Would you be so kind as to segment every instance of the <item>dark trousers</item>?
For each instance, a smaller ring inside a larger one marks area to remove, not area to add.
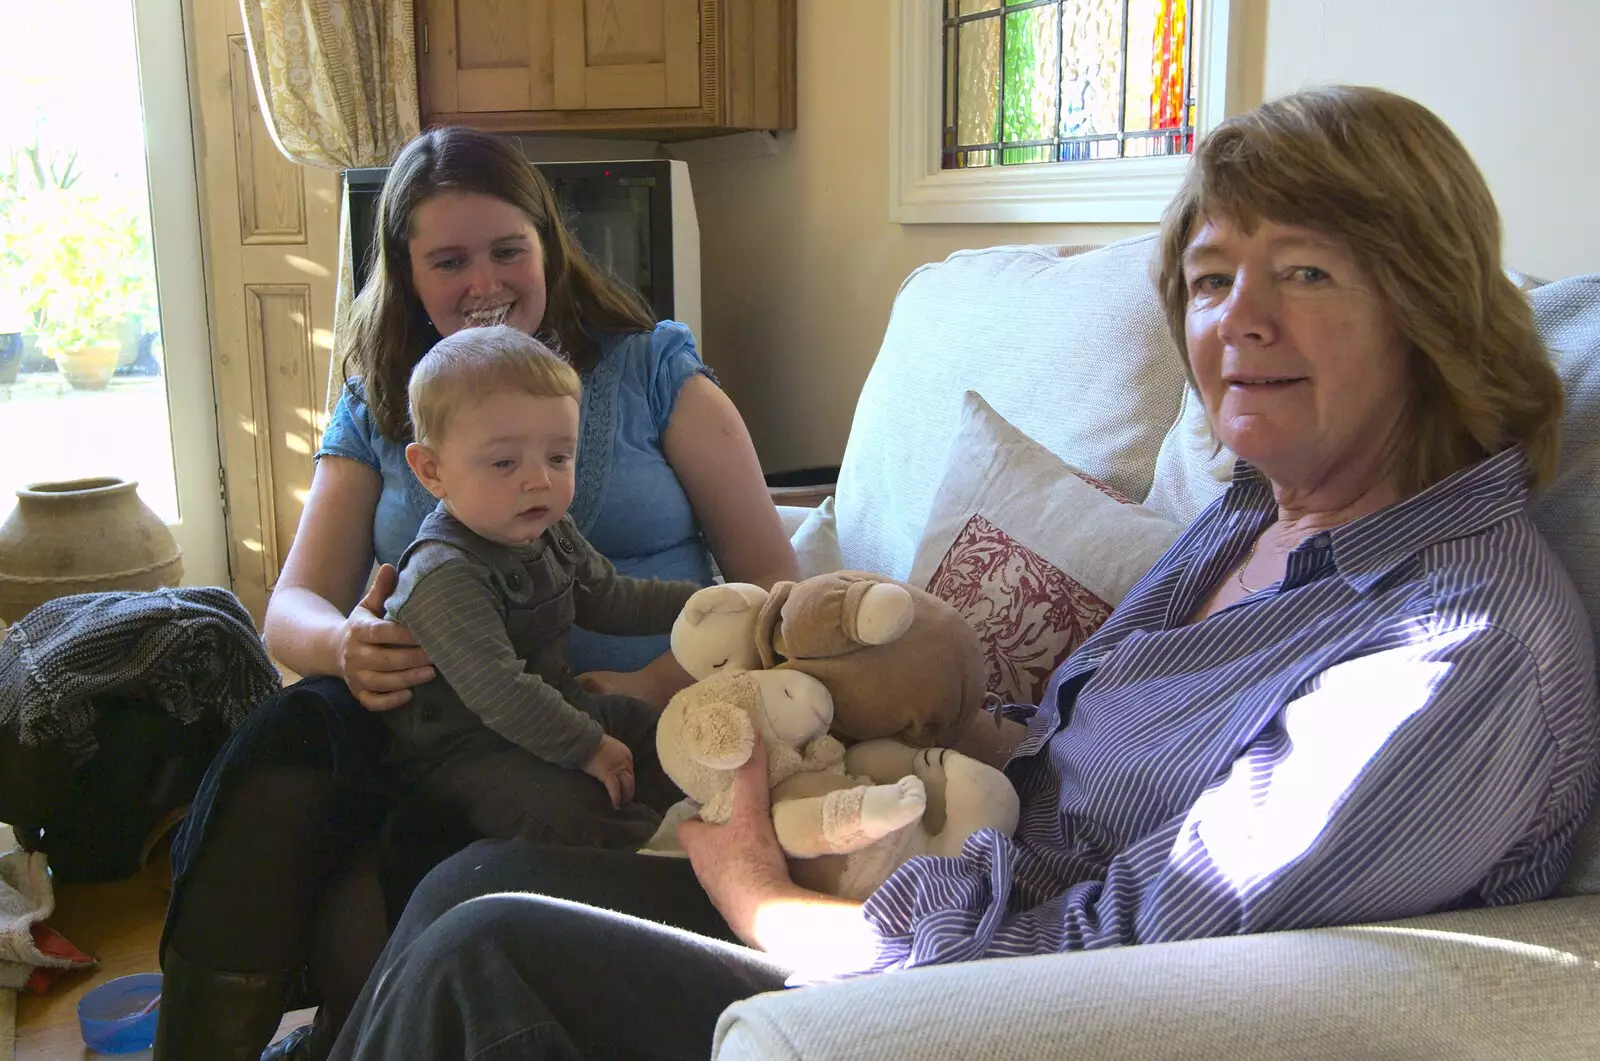
[[[534,842],[635,851],[653,836],[663,812],[683,796],[661,768],[655,746],[656,712],[646,703],[626,696],[577,693],[569,697],[572,704],[600,723],[605,733],[620,741],[633,752],[636,783],[635,801],[616,811],[602,783],[582,772],[551,764],[496,734],[471,715],[470,728],[421,747],[412,747],[398,734],[389,755],[394,774],[405,789],[428,803],[458,812],[472,836],[487,838],[523,837]]]
[[[738,945],[700,887],[687,861],[617,852],[541,846],[516,840],[479,842],[439,865],[420,884],[351,1014],[332,1054],[335,1061],[377,1061],[391,1058],[491,1061],[592,1058],[708,1058],[717,1017],[732,1002],[782,987],[789,972],[761,954]]]
[[[331,1045],[417,883],[430,868],[478,837],[457,811],[397,786],[384,764],[389,735],[379,716],[363,710],[340,680],[306,679],[261,704],[217,756],[173,847],[174,887],[160,949],[174,948],[195,966],[230,973],[289,973],[297,982],[284,1000],[285,1009],[319,1005],[312,1054],[321,1057]],[[546,778],[549,813],[562,824],[561,842],[582,843],[601,830],[614,842],[629,820],[612,810],[601,783],[579,772],[550,768]],[[653,720],[629,716],[636,723],[625,742],[653,752]],[[651,791],[649,797],[666,806],[669,793]],[[640,799],[647,797],[647,781],[640,775]],[[632,825],[646,837],[654,829]]]

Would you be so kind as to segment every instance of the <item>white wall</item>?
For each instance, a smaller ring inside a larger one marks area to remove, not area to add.
[[[888,220],[889,7],[887,0],[801,0],[798,43],[799,129],[783,136],[773,157],[691,164],[702,233],[706,352],[744,414],[769,472],[840,462],[857,395],[877,350],[896,288],[911,269],[963,247],[1019,242],[1104,243],[1139,230],[1124,226],[969,225],[900,226]],[[1595,42],[1600,40],[1600,0],[1232,0],[1241,13],[1237,65],[1244,104],[1312,82],[1338,80],[1376,84],[1415,96],[1448,120],[1486,171],[1507,220],[1508,263],[1540,276],[1600,270],[1600,212],[1594,208],[1600,139],[1586,127]]]
[[[1589,111],[1595,93],[1596,49],[1600,41],[1600,0],[1272,0],[1267,10],[1263,86],[1269,97],[1318,81],[1374,84],[1412,97],[1429,106],[1453,128],[1484,171],[1504,216],[1508,265],[1548,278],[1600,270],[1600,199],[1595,191],[1600,170],[1600,145]]]
[[[964,247],[1027,242],[1098,243],[1138,231],[1134,228],[1009,225],[899,226],[888,219],[889,0],[799,0],[798,129],[781,135],[775,156],[714,163],[689,162],[701,230],[706,354],[743,413],[768,472],[840,463],[857,394],[877,351],[897,286],[914,267]]]

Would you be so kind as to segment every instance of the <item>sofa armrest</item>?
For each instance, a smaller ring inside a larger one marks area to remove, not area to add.
[[[815,1058],[844,1059],[1092,1058],[1099,1061],[1164,1058],[1281,1061],[1286,1058],[1537,1058],[1554,1061],[1600,1057],[1600,895],[1486,910],[1464,911],[1385,924],[1200,940],[932,968],[762,995],[728,1007],[716,1028],[715,1061]]]

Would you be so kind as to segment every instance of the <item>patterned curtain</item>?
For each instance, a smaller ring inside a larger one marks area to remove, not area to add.
[[[1153,85],[1150,103],[1150,129],[1177,128],[1187,124],[1185,93],[1189,0],[1159,0],[1153,43]],[[1192,151],[1192,135],[1167,145],[1164,154]]]
[[[240,0],[264,121],[280,151],[293,162],[326,168],[343,169],[386,165],[400,148],[420,131],[412,0]],[[339,254],[335,308],[335,336],[341,333],[354,295],[347,201],[341,203]],[[343,386],[343,367],[335,357],[327,382],[326,407],[332,409]]]
[[[240,0],[265,121],[279,149],[294,162],[335,169],[385,165],[399,148],[419,131],[412,0]]]

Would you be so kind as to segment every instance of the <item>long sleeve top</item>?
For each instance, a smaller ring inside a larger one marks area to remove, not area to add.
[[[1094,635],[1058,669],[1008,770],[1023,803],[1015,836],[980,831],[956,858],[919,858],[906,863],[867,902],[863,913],[878,942],[872,970],[1357,922],[1541,898],[1557,887],[1600,780],[1600,719],[1591,628],[1569,578],[1529,518],[1526,460],[1516,448],[1480,462],[1406,500],[1300,543],[1290,554],[1284,579],[1194,624],[1187,621],[1277,513],[1270,485],[1243,461],[1228,492],[1196,520]]]
[[[668,632],[686,601],[699,587],[694,582],[649,580],[623,576],[564,518],[533,543],[502,547],[474,535],[441,507],[423,523],[418,542],[403,555],[398,586],[387,604],[387,614],[408,626],[440,675],[414,692],[414,704],[388,713],[402,738],[418,733],[446,746],[458,718],[418,730],[413,714],[426,721],[430,707],[452,706],[457,699],[485,728],[542,759],[567,768],[581,767],[594,753],[604,735],[600,721],[568,700],[576,693],[563,645],[574,622],[601,633],[630,636]]]

